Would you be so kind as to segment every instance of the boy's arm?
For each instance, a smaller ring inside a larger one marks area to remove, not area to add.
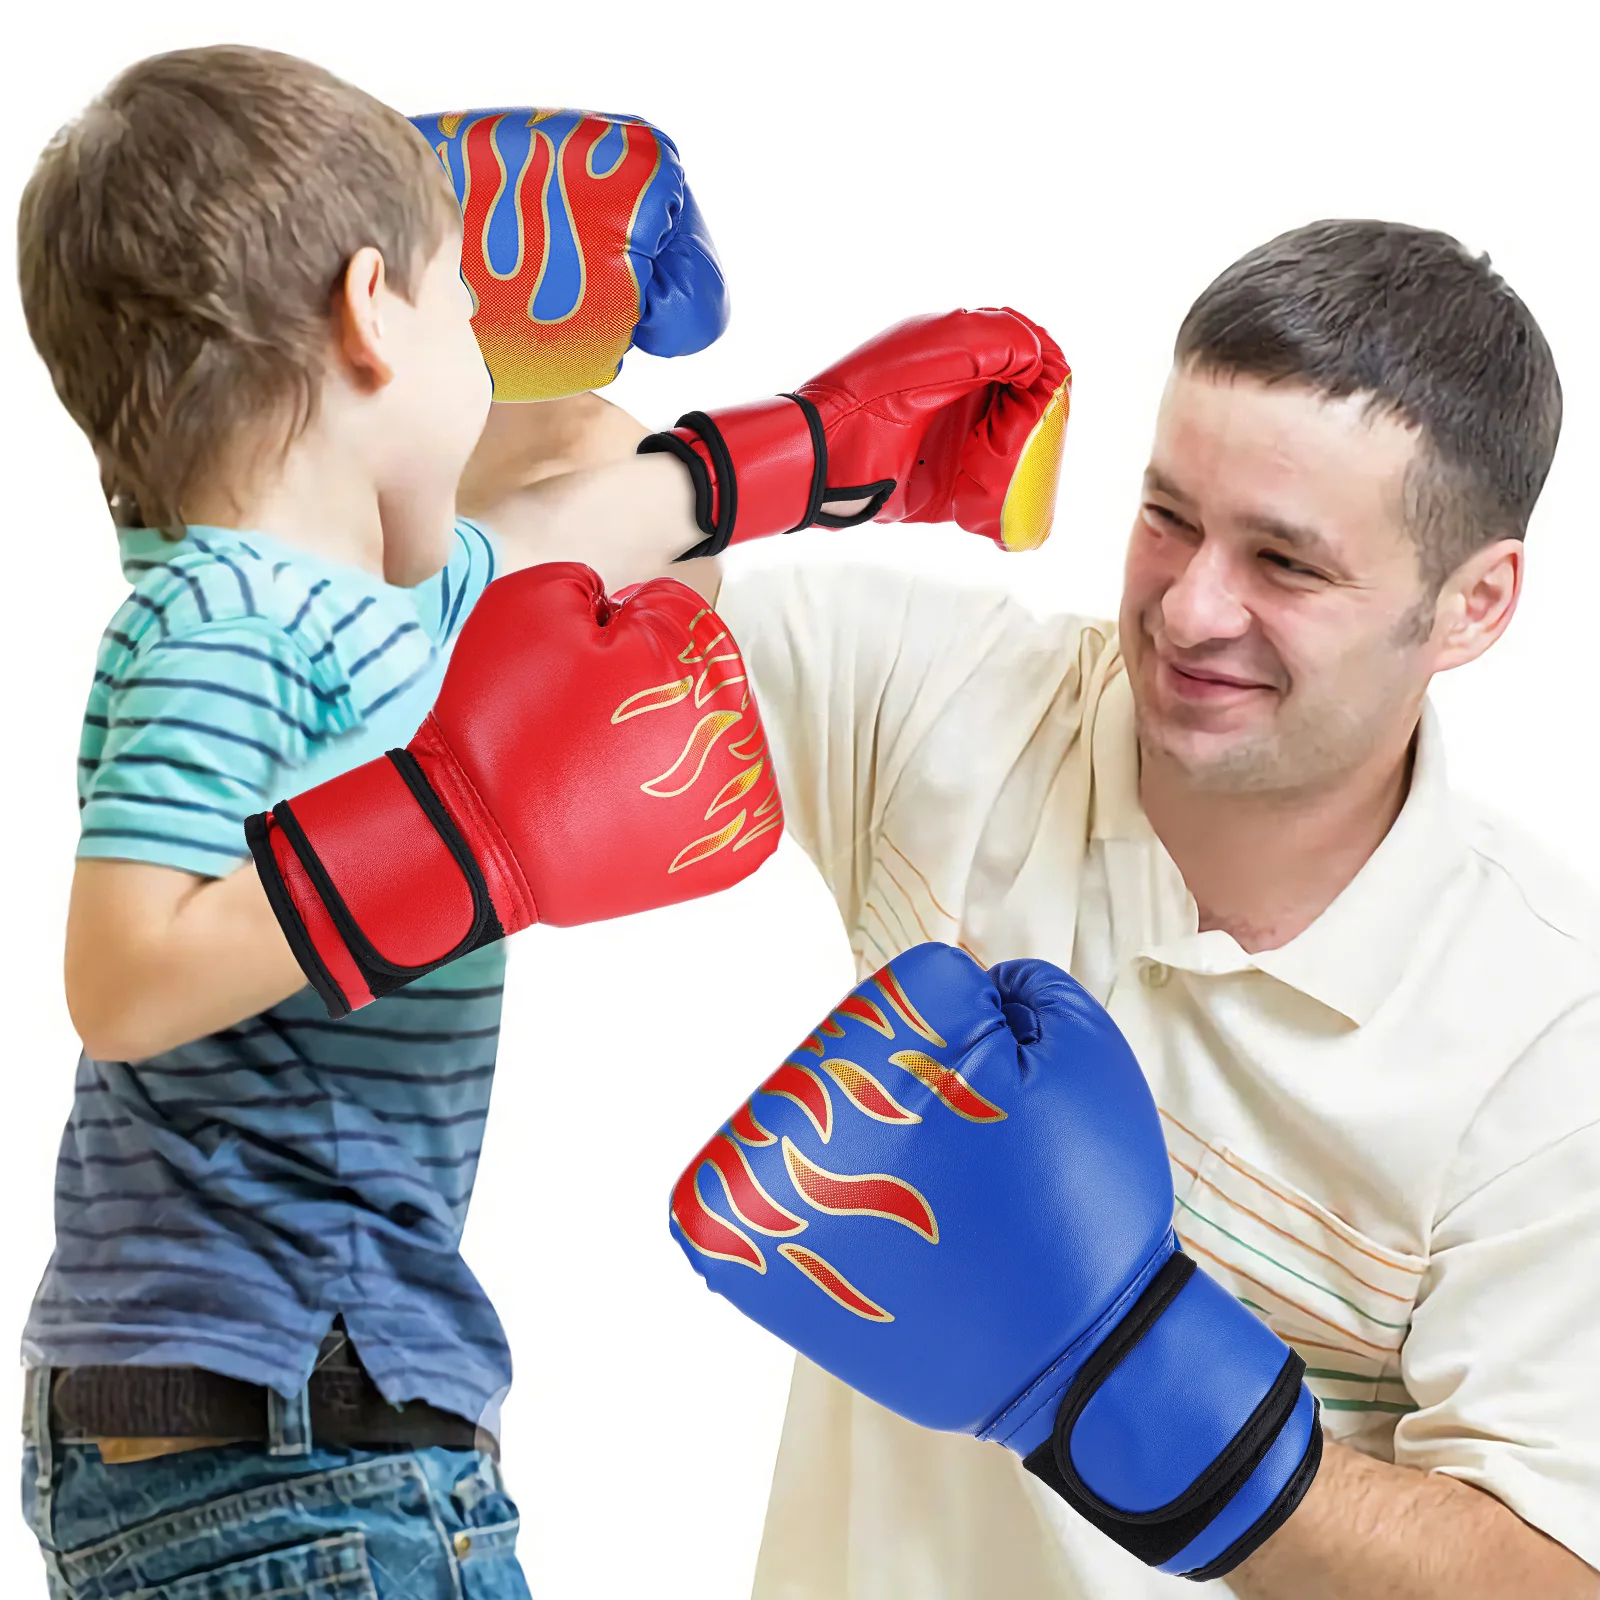
[[[68,923],[66,977],[68,1008],[87,1052],[100,1059],[141,1060],[256,1015],[304,987],[306,983],[250,862],[216,878],[154,862],[111,858],[81,859],[75,872]],[[494,528],[501,570],[576,558],[594,566],[612,589],[666,572],[697,587],[694,571],[716,565],[704,560],[672,567],[672,557],[698,540],[687,476],[676,461],[633,454],[646,430],[620,409],[592,394],[564,401],[496,406],[460,488],[461,510]],[[280,777],[259,775],[271,788]]]
[[[553,401],[494,405],[458,492],[458,511],[493,530],[506,571],[557,560],[580,560],[597,570],[610,591],[666,573],[705,592],[712,561],[674,564],[676,558],[704,538],[694,519],[693,486],[683,466],[670,456],[637,456],[636,446],[650,431],[619,407],[591,392]]]
[[[273,914],[254,867],[247,863],[220,880],[145,862],[81,858],[75,869],[69,910],[65,962],[66,995],[71,1018],[89,1056],[107,1060],[141,1060],[242,1021],[278,1003],[305,986],[305,980]]]

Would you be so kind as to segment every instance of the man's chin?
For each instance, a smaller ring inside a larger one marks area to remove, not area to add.
[[[1194,788],[1214,791],[1249,790],[1272,787],[1278,764],[1273,739],[1261,734],[1196,729],[1141,715],[1138,730],[1141,750],[1147,760],[1154,758],[1176,770]]]

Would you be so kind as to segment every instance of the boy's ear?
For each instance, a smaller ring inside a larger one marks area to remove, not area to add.
[[[362,388],[379,389],[391,381],[394,372],[386,356],[384,305],[388,298],[384,258],[374,246],[363,246],[351,257],[334,295],[335,332],[338,346],[353,380]]]

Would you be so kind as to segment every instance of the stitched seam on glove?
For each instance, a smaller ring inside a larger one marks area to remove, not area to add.
[[[1109,1308],[991,1422],[977,1436],[1004,1444],[1045,1407],[1059,1398],[1064,1383],[1057,1378],[1061,1368],[1076,1361],[1086,1344],[1097,1346],[1145,1289],[1155,1274],[1173,1253],[1174,1239],[1170,1231],[1135,1277]],[[1024,1405],[1028,1408],[1002,1436],[1000,1429]]]

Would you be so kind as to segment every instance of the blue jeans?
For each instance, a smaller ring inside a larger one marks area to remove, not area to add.
[[[36,1427],[25,1441],[22,1490],[25,1515],[44,1552],[51,1600],[432,1600],[530,1600],[515,1553],[518,1511],[504,1491],[496,1462],[484,1453],[430,1448],[400,1451],[310,1448],[303,1406],[273,1403],[271,1443],[204,1448],[129,1464],[106,1465],[97,1446]],[[30,1371],[37,1401],[44,1379]]]

